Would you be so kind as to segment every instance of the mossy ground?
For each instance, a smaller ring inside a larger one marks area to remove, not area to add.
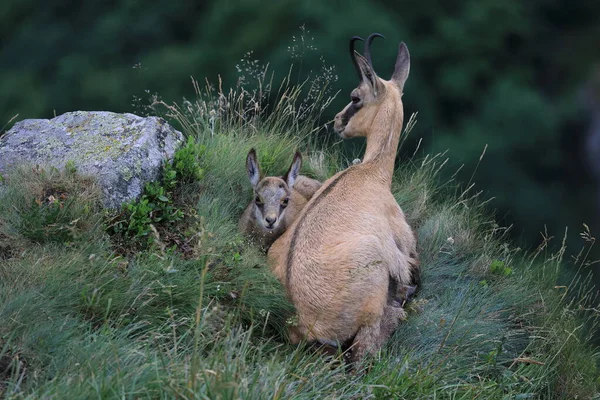
[[[546,242],[530,254],[513,248],[478,199],[452,182],[442,182],[436,174],[444,164],[442,155],[399,160],[393,191],[417,233],[423,274],[423,290],[410,306],[409,316],[383,350],[349,372],[340,357],[328,358],[304,346],[291,346],[286,340],[285,323],[294,313],[278,282],[271,276],[263,254],[236,231],[236,223],[251,195],[244,168],[245,153],[255,146],[265,174],[282,173],[298,147],[305,152],[305,173],[323,180],[348,164],[338,144],[326,145],[314,137],[314,117],[299,122],[284,104],[263,112],[228,104],[219,97],[167,108],[167,115],[206,148],[201,162],[203,178],[177,187],[177,201],[194,211],[188,224],[174,224],[171,230],[186,231],[192,248],[186,256],[161,244],[123,256],[101,226],[108,219],[99,208],[94,185],[71,172],[24,171],[6,177],[7,187],[0,201],[0,396],[8,398],[213,398],[227,399],[404,398],[590,398],[599,394],[598,353],[588,342],[597,324],[597,311],[591,306],[597,300],[585,277],[585,251],[574,262],[565,258],[563,248],[552,254]],[[572,281],[559,282],[559,274],[566,261],[582,269]],[[59,199],[45,189],[61,187]],[[596,240],[587,235],[588,245]],[[40,221],[37,215],[51,215]]]

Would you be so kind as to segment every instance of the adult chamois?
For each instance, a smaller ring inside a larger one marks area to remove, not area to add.
[[[270,176],[262,177],[255,149],[251,149],[247,155],[246,164],[246,170],[254,191],[254,197],[242,215],[238,227],[241,232],[257,240],[265,250],[292,224],[308,201],[321,186],[321,182],[299,174],[302,164],[302,158],[300,153],[296,152],[290,167],[283,177]]]
[[[398,296],[405,295],[420,284],[420,272],[416,249],[416,239],[391,191],[394,164],[403,123],[402,90],[409,73],[410,57],[405,43],[400,44],[393,74],[389,82],[376,76],[371,62],[370,47],[372,40],[381,34],[371,34],[365,42],[364,57],[354,51],[354,42],[362,38],[353,37],[350,42],[350,54],[360,80],[359,85],[351,93],[351,101],[335,118],[334,130],[343,138],[366,136],[366,150],[362,163],[350,167],[327,180],[304,208],[294,223],[272,246],[268,255],[273,272],[283,284],[297,311],[298,325],[290,330],[290,338],[293,343],[303,339],[324,343],[351,344],[352,360],[357,361],[366,354],[377,351],[407,315],[397,301]]]

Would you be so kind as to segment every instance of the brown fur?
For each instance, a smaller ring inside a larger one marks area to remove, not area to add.
[[[261,199],[261,207],[253,199],[245,210],[239,222],[238,227],[241,232],[255,239],[265,250],[290,226],[313,195],[322,186],[319,181],[303,176],[297,176],[301,166],[301,156],[297,153],[290,169],[284,177],[268,177],[260,178],[260,171],[255,152],[251,151],[248,155],[247,164],[249,177],[254,189],[254,197]],[[288,199],[287,207],[283,206],[284,199]],[[270,227],[267,218],[274,222]],[[256,169],[251,171],[251,167]]]
[[[344,343],[353,338],[353,358],[357,360],[367,354],[378,350],[405,316],[404,310],[396,305],[395,298],[418,281],[419,273],[415,236],[390,190],[396,153],[403,122],[402,90],[409,68],[408,49],[401,43],[393,81],[385,81],[377,77],[366,59],[360,56],[357,60],[363,80],[351,95],[358,98],[360,107],[352,110],[357,104],[351,103],[336,116],[335,128],[342,137],[366,136],[367,146],[363,162],[352,166],[326,181],[309,202],[292,225],[272,246],[268,255],[273,272],[285,286],[298,314],[298,326],[293,329],[294,337],[312,341]]]

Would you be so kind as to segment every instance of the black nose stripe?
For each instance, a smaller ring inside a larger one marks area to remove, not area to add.
[[[352,103],[348,108],[342,115],[341,117],[342,125],[346,126],[351,118],[360,110],[361,106],[357,106],[357,105]]]

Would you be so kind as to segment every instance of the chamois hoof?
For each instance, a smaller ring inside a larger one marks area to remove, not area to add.
[[[391,303],[391,306],[396,307],[403,307],[415,297],[414,295],[417,293],[417,286],[403,285],[397,291]]]

